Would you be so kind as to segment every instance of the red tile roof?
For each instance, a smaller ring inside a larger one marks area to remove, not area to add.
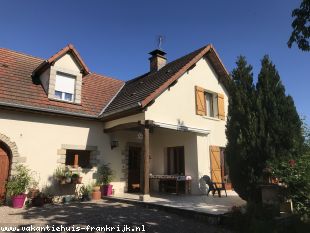
[[[32,74],[37,67],[45,61],[43,59],[6,49],[0,48],[0,105],[8,107],[14,107],[65,114],[97,118],[101,111],[111,100],[123,85],[123,81],[122,81],[97,74],[88,74],[83,77],[82,86],[82,95],[81,104],[75,104],[62,102],[48,99],[47,95],[41,85],[37,83]],[[73,49],[69,47],[66,49]]]

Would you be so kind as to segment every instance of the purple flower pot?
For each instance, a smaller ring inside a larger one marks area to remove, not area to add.
[[[22,194],[14,196],[12,198],[12,207],[15,208],[23,208],[26,197],[26,194]]]
[[[102,197],[105,196],[110,196],[112,195],[112,191],[113,185],[108,184],[110,185],[105,185],[101,186],[101,189]]]

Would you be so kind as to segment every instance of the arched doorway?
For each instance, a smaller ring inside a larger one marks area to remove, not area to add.
[[[6,184],[9,176],[10,164],[10,151],[6,145],[4,143],[0,141],[0,202],[2,202],[5,200],[6,188]]]

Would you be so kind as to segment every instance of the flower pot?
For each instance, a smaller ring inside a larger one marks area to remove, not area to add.
[[[26,197],[26,195],[25,194],[22,194],[14,196],[12,198],[12,207],[15,208],[22,208],[24,204]]]
[[[92,194],[92,200],[100,200],[101,198],[101,192],[99,191],[93,191]]]
[[[96,192],[96,191],[100,191],[100,186],[94,186],[92,190]]]
[[[113,185],[107,184],[109,185],[105,185],[101,186],[101,190],[102,196],[110,196],[112,195],[112,191]]]
[[[71,183],[71,177],[67,177],[65,180],[65,181],[67,184]]]

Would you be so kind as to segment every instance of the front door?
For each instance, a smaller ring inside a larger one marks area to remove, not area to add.
[[[0,202],[1,202],[5,199],[6,187],[6,183],[8,178],[9,172],[9,160],[8,153],[1,147],[1,143],[0,145]]]
[[[139,192],[141,191],[140,186],[140,177],[141,157],[142,151],[141,147],[135,146],[131,146],[129,147],[128,166],[128,192]]]

